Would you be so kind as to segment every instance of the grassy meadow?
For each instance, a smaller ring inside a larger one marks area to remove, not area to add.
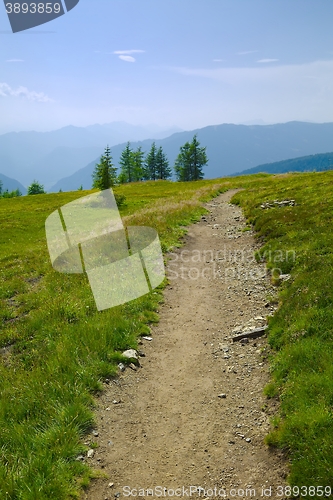
[[[268,267],[281,269],[282,273],[290,273],[291,279],[279,285],[279,309],[269,321],[269,340],[276,353],[271,360],[272,381],[265,390],[268,397],[278,397],[281,403],[280,415],[276,416],[273,423],[275,428],[267,438],[267,444],[279,446],[288,451],[291,463],[290,484],[297,486],[331,486],[333,490],[333,297],[333,171],[317,173],[277,175],[261,181],[259,190],[249,189],[236,195],[232,201],[240,204],[264,245],[260,253],[268,255]],[[295,199],[296,206],[264,210],[259,207],[262,201]],[[295,259],[288,258],[294,251]],[[308,497],[319,497],[319,493]]]
[[[56,273],[51,266],[47,249],[44,224],[49,214],[65,204],[91,191],[73,192],[0,199],[0,388],[0,498],[14,500],[59,500],[79,497],[80,489],[88,484],[93,473],[86,464],[75,459],[88,448],[84,445],[85,436],[94,426],[94,398],[103,389],[103,380],[117,376],[117,362],[124,361],[120,351],[136,347],[140,336],[149,333],[149,325],[158,321],[157,308],[163,297],[163,287],[129,303],[98,313],[86,276]],[[164,181],[127,184],[114,190],[126,196],[126,203],[119,209],[125,225],[147,225],[158,230],[164,253],[179,243],[187,225],[199,219],[204,212],[201,204],[229,188],[244,188],[232,200],[241,205],[263,244],[268,266],[291,274],[290,280],[282,283],[274,276],[279,295],[279,309],[269,323],[269,339],[275,353],[271,360],[272,381],[265,390],[268,397],[280,399],[280,414],[274,418],[274,430],[267,438],[267,444],[281,447],[287,451],[291,462],[290,485],[333,485],[333,341],[332,281],[333,273],[333,236],[332,229],[333,207],[333,172],[269,176],[261,174],[251,176],[179,183]],[[263,201],[296,199],[296,206],[263,210],[259,207]],[[293,260],[280,258],[290,249],[297,255]],[[279,254],[279,263],[273,261]]]

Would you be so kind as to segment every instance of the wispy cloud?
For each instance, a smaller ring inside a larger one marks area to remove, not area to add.
[[[16,62],[24,62],[24,60],[20,59],[9,59],[5,61],[11,63]]]
[[[258,50],[249,50],[247,51],[243,51],[237,52],[237,55],[246,55],[258,52]]]
[[[54,101],[42,92],[29,91],[26,87],[21,86],[15,89],[11,88],[7,83],[0,83],[0,97],[19,97],[27,99],[31,101],[46,102],[52,102]]]
[[[300,64],[283,65],[244,67],[219,67],[210,69],[204,68],[176,67],[169,67],[165,69],[184,75],[213,79],[232,85],[252,82],[256,85],[260,83],[269,83],[282,84],[288,86],[295,81],[302,81],[304,85],[306,81],[326,82],[324,86],[328,85],[333,89],[333,59],[326,61],[314,61],[310,63]]]
[[[226,60],[223,59],[213,59],[213,62],[222,62]]]
[[[267,63],[276,62],[279,60],[277,59],[273,59],[275,58],[269,59],[271,58],[265,58],[267,59],[263,59],[257,60],[257,63]]]
[[[127,55],[135,53],[143,53],[146,51],[138,49],[133,49],[131,50],[124,50],[114,51],[113,53],[117,55]]]
[[[146,51],[139,49],[132,49],[130,50],[118,50],[113,52],[113,54],[118,55],[119,59],[120,59],[126,62],[130,62],[132,63],[136,61],[136,59],[130,54],[143,53]]]
[[[128,55],[119,55],[119,59],[120,59],[127,62],[134,62],[137,60],[133,57]]]
[[[213,106],[210,101],[210,113],[212,117],[217,109],[224,120],[237,123],[243,122],[259,115],[264,121],[270,123],[294,120],[332,121],[333,111],[333,57],[332,60],[319,60],[301,64],[254,64],[244,67],[234,67],[222,65],[211,66],[210,68],[200,67],[165,67],[164,69],[183,75],[184,81],[180,80],[180,84],[190,88],[207,89],[206,79],[217,83],[210,86],[211,95],[215,97]]]

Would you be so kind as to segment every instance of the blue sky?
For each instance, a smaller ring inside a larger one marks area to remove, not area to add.
[[[74,9],[54,21],[21,33],[12,34],[4,5],[0,3],[0,133],[24,130],[50,130],[71,124],[79,126],[116,121],[147,125],[154,123],[164,127],[177,126],[187,130],[222,123],[245,123],[261,120],[266,124],[296,120],[322,122],[333,122],[333,2],[329,0],[81,0]]]

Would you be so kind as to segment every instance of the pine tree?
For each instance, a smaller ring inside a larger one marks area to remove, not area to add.
[[[102,190],[108,189],[113,186],[116,182],[116,168],[113,166],[111,152],[108,144],[103,155],[100,158],[100,163],[96,164],[95,169],[92,175],[93,179],[93,188],[96,188]]]
[[[201,147],[196,135],[195,134],[191,143],[187,142],[180,148],[180,152],[176,159],[175,166],[175,171],[178,181],[193,181],[203,179],[204,175],[202,169],[208,162],[206,154],[206,147]]]
[[[0,181],[0,196],[1,198],[3,188],[3,184],[1,180]]]
[[[121,169],[118,179],[122,183],[132,182],[134,179],[134,168],[135,168],[133,151],[130,146],[130,142],[128,142],[125,148],[122,152],[119,162]]]
[[[165,179],[163,180],[170,178],[172,174],[167,158],[163,151],[162,146],[160,146],[156,154],[156,174],[158,179]]]
[[[44,188],[45,187],[38,182],[39,181],[34,180],[28,188],[27,190],[27,194],[30,195],[41,194],[45,194]]]
[[[148,180],[156,180],[157,176],[156,161],[156,156],[157,154],[156,145],[154,141],[148,154],[147,155],[145,162],[145,179]]]
[[[190,146],[191,159],[192,175],[192,180],[199,180],[205,178],[202,170],[204,166],[208,163],[208,159],[206,155],[206,147],[200,147],[200,143],[197,139],[196,133],[193,138],[192,142]]]
[[[140,181],[144,179],[145,175],[144,160],[143,161],[144,153],[140,145],[134,153],[133,151],[133,180],[136,181]]]
[[[190,143],[186,142],[180,149],[180,153],[178,155],[176,160],[174,169],[175,169],[176,176],[178,181],[186,181],[191,180],[191,172],[190,149]]]

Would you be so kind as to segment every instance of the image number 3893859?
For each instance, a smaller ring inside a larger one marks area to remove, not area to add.
[[[64,0],[65,8],[64,10],[62,0],[44,1],[19,0],[13,1],[4,0],[6,10],[11,26],[13,33],[23,31],[49,22],[63,15],[73,9],[79,2],[79,0]]]

